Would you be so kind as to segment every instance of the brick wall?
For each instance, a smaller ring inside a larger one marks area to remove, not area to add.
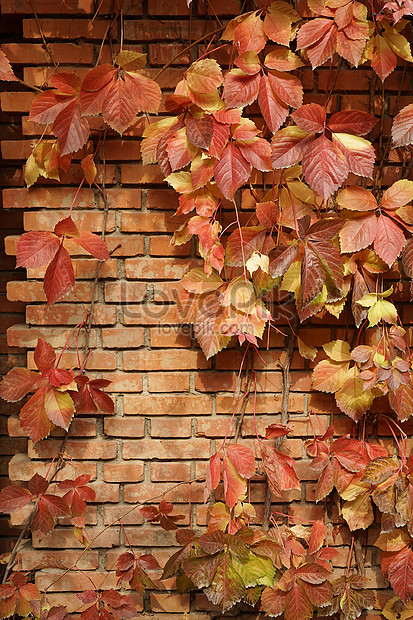
[[[169,239],[179,220],[171,217],[177,204],[176,194],[164,185],[157,166],[143,166],[140,160],[140,138],[144,124],[140,121],[121,138],[109,131],[106,147],[106,179],[110,209],[107,224],[108,249],[120,246],[103,267],[97,289],[94,322],[90,340],[92,353],[86,366],[97,375],[112,380],[110,391],[116,401],[116,416],[76,418],[66,448],[79,471],[91,474],[98,501],[87,512],[88,533],[92,536],[137,502],[168,492],[167,497],[185,517],[184,523],[197,527],[205,525],[206,513],[201,482],[192,483],[190,496],[186,485],[167,492],[174,483],[205,475],[207,459],[224,438],[232,409],[233,392],[242,354],[237,348],[229,349],[207,362],[188,331],[175,323],[173,293],[179,279],[197,259],[194,245],[170,246]],[[2,341],[0,353],[1,371],[18,364],[33,367],[33,349],[39,335],[61,350],[72,326],[81,320],[91,299],[96,263],[72,247],[77,281],[74,289],[63,301],[47,308],[42,290],[42,271],[13,270],[17,239],[22,230],[48,230],[67,213],[82,177],[79,153],[60,184],[42,180],[28,192],[22,181],[22,167],[42,129],[27,120],[33,93],[11,82],[1,96],[2,209],[0,221],[7,255],[1,264],[1,320]],[[216,0],[210,2],[194,1],[191,21],[185,0],[124,0],[124,47],[148,53],[150,76],[189,43],[240,11],[240,0]],[[81,76],[96,62],[102,38],[111,19],[109,0],[102,1],[98,18],[90,22],[98,3],[91,0],[33,0],[53,59],[61,70],[76,69]],[[323,518],[325,506],[313,503],[314,474],[309,468],[303,445],[305,438],[312,435],[307,416],[309,410],[315,411],[326,429],[332,414],[337,434],[346,433],[352,424],[348,417],[338,414],[329,395],[312,393],[310,363],[293,352],[289,411],[295,434],[284,443],[289,454],[297,460],[297,471],[303,481],[301,493],[292,492],[286,505],[273,505],[274,509],[300,519]],[[41,86],[53,68],[43,44],[29,0],[1,0],[1,45],[21,79]],[[175,544],[174,534],[144,523],[137,510],[124,519],[124,530],[118,526],[108,528],[81,561],[78,568],[92,573],[95,584],[107,588],[115,586],[114,566],[126,537],[140,550],[149,548],[162,564]],[[2,441],[4,455],[14,454],[8,471],[12,481],[28,480],[35,471],[46,472],[48,460],[61,446],[61,433],[55,431],[54,438],[27,446],[18,422],[18,408],[3,405],[2,432],[7,424],[11,438]],[[278,361],[283,358],[284,336],[272,331],[268,348],[252,360],[258,376],[257,414],[259,430],[280,418],[282,378]],[[377,101],[369,101],[369,88],[372,75],[366,67],[355,71],[341,70],[329,105],[331,112],[350,106],[377,112]],[[68,562],[76,560],[80,546],[67,523],[40,541],[35,538],[22,555],[22,569],[31,569],[52,553]],[[156,618],[181,618],[185,610],[208,615],[212,607],[202,595],[179,595],[166,591],[151,593],[144,603],[145,612],[154,612]],[[100,232],[103,219],[103,204],[95,190],[82,187],[72,215],[78,226]],[[326,317],[314,320],[301,331],[306,342],[317,346],[336,338],[353,338],[345,322]],[[70,572],[51,589],[50,604],[67,604],[71,612],[81,605],[74,592],[85,587],[84,576]],[[307,100],[323,103],[328,67],[301,72]],[[159,82],[166,93],[174,88],[192,54],[202,54],[202,44],[190,54],[186,53],[161,75]],[[366,557],[367,573],[381,606],[389,593],[371,548]],[[401,77],[401,67],[387,80],[385,131],[389,130]],[[341,547],[336,562],[338,573],[345,567],[349,541],[345,527],[334,540],[329,529],[329,543]],[[265,495],[265,480],[257,478],[250,491],[260,517]],[[252,403],[248,404],[241,435],[246,444],[253,446]],[[36,583],[43,588],[56,577],[54,568],[37,572]],[[25,511],[13,514],[10,527],[17,528],[25,520]],[[66,364],[77,366],[75,350],[70,350],[64,355]],[[243,217],[249,217],[249,193],[243,192]],[[224,48],[215,54],[220,63],[228,61],[228,52]],[[110,46],[103,45],[102,60],[110,62]],[[402,310],[404,321],[412,320],[410,305]],[[340,521],[334,508],[328,516],[333,525]],[[391,441],[383,428],[382,442],[390,447]],[[117,27],[112,33],[115,46],[120,41]],[[405,89],[411,86],[412,75],[406,74]],[[99,119],[91,119],[94,130],[101,127]],[[402,94],[401,106],[412,101]],[[0,473],[6,475],[6,459]],[[7,537],[18,530],[5,530]]]

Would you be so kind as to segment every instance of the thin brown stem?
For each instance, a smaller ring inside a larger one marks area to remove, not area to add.
[[[184,54],[193,47],[208,38],[217,34],[223,30],[225,26],[221,26],[221,27],[213,31],[206,34],[199,38],[195,41],[191,43],[178,53],[159,70],[153,79],[157,80],[161,74],[175,62],[178,58]]]
[[[186,484],[191,484],[195,482],[204,482],[206,477],[201,477],[178,483],[170,488],[166,493],[160,493],[153,497],[143,502],[137,502],[134,506],[117,518],[103,528],[96,536],[92,538],[82,551],[76,561],[73,563],[55,580],[46,587],[45,593],[56,583],[75,567],[83,556],[90,548],[93,543],[108,529],[125,518],[127,516],[141,506],[153,503],[175,489]]]
[[[32,0],[29,0],[30,5],[33,12],[40,35],[45,49],[51,61],[56,68],[58,66],[54,59],[53,54],[47,42],[44,34],[43,29],[33,4]]]
[[[289,420],[289,400],[291,385],[291,379],[290,370],[296,337],[295,333],[298,321],[298,317],[295,317],[294,325],[292,326],[291,331],[287,337],[284,350],[285,354],[285,359],[282,365],[282,378],[283,380],[282,387],[281,423],[287,425]],[[266,495],[264,504],[263,519],[263,528],[268,531],[269,525],[269,521],[271,506],[271,491],[267,481]],[[275,441],[275,446],[278,450],[284,438],[280,438]]]

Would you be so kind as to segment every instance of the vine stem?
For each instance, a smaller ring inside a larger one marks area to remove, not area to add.
[[[282,375],[283,383],[281,415],[281,424],[287,424],[289,420],[288,406],[291,384],[290,368],[293,354],[296,335],[296,325],[294,325],[286,339],[285,350],[285,360],[282,366]],[[268,531],[271,506],[271,491],[267,480],[266,492],[263,515],[263,528]],[[275,443],[277,448],[282,444],[283,438],[278,438]],[[298,318],[296,315],[294,323],[298,323]]]
[[[163,66],[156,74],[153,79],[156,81],[163,72],[168,68],[179,58],[189,50],[199,43],[219,33],[224,29],[224,25],[215,30],[206,34],[199,38],[195,41],[191,43],[178,53]]]
[[[201,477],[178,483],[170,488],[168,491],[159,494],[142,502],[138,502],[130,509],[107,525],[97,534],[92,538],[82,551],[75,562],[70,565],[56,580],[49,584],[45,590],[45,593],[56,583],[61,579],[76,566],[85,553],[89,550],[91,546],[105,531],[117,523],[121,521],[139,507],[145,505],[150,504],[161,498],[161,499],[170,492],[179,487],[188,484],[190,485],[195,482],[205,482],[205,477]]]

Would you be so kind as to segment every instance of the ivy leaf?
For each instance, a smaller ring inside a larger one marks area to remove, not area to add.
[[[242,155],[238,147],[231,143],[225,147],[221,155],[220,160],[214,165],[214,174],[217,185],[223,194],[227,199],[232,200],[235,193],[249,178],[251,171],[251,166]]]
[[[267,477],[270,488],[273,494],[279,497],[283,497],[283,491],[288,490],[301,488],[300,482],[294,470],[294,459],[261,442],[260,447],[262,461]]]
[[[258,102],[261,112],[268,127],[273,133],[277,131],[285,121],[288,115],[288,106],[277,97],[270,83],[269,79],[266,75],[262,75],[259,83]]]
[[[413,596],[413,552],[410,545],[399,552],[390,564],[388,568],[388,576],[391,585],[396,594],[405,602]]]
[[[409,104],[400,110],[394,118],[392,128],[392,137],[394,146],[398,147],[402,146],[406,146],[413,143],[413,104]]]
[[[340,149],[324,136],[322,135],[315,140],[307,147],[303,161],[303,172],[306,180],[312,188],[326,200],[345,180],[348,176],[349,168],[345,157],[342,153]]]
[[[69,253],[61,244],[55,256],[48,266],[44,278],[43,286],[46,296],[48,305],[53,304],[67,294],[73,287],[75,283],[75,279],[73,267]]]
[[[326,121],[326,113],[324,108],[318,104],[314,103],[310,103],[302,106],[290,115],[298,127],[302,130],[309,133],[321,133],[324,129]]]
[[[17,248],[16,263],[16,267],[35,268],[42,267],[50,262],[59,250],[60,244],[59,240],[56,236],[49,232],[36,231],[25,233],[20,237]]]
[[[223,96],[226,106],[230,108],[244,107],[254,102],[259,94],[259,91],[261,87],[260,74],[250,75],[246,74],[240,69],[234,69],[226,74],[224,83]]]
[[[107,261],[110,257],[107,247],[103,239],[99,236],[95,234],[88,231],[81,231],[79,237],[72,238],[74,242],[79,245],[89,253],[96,258],[101,261]]]
[[[9,61],[3,51],[0,50],[0,80],[5,81],[18,81],[13,71]]]
[[[235,569],[232,562],[230,554],[224,553],[221,557],[214,577],[209,587],[203,590],[206,596],[214,605],[218,605],[226,612],[242,599],[245,588],[241,577]]]
[[[90,129],[89,125],[86,119],[81,117],[81,112],[79,104],[77,100],[73,100],[60,111],[53,124],[53,134],[58,138],[61,154],[62,156],[66,154],[78,151],[85,145],[89,137]]]
[[[36,442],[47,436],[50,432],[51,428],[51,423],[46,414],[44,403],[45,403],[46,387],[42,387],[35,392],[35,393],[27,402],[20,411],[20,422],[22,427],[33,441]]]
[[[73,480],[66,479],[59,483],[59,489],[66,492],[63,498],[70,507],[71,515],[74,517],[78,517],[84,514],[86,510],[86,502],[91,502],[95,501],[96,497],[95,491],[87,485],[90,480],[90,475],[84,474],[77,477]]]
[[[0,397],[9,402],[16,402],[20,400],[30,392],[34,391],[38,387],[40,379],[39,375],[25,368],[17,367],[10,370],[2,379],[0,386]]]
[[[13,486],[9,486],[4,488],[0,492],[0,512],[5,513],[10,513],[19,510],[28,504],[32,500],[33,496],[31,492],[27,489],[23,487]]]
[[[220,66],[214,59],[204,59],[192,63],[186,73],[186,80],[188,85],[192,91],[202,94],[207,94],[212,92],[223,83],[223,78]]]

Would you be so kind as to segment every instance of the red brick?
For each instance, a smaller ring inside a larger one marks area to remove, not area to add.
[[[143,439],[135,441],[123,441],[122,454],[124,459],[134,459],[137,457],[146,459],[169,460],[182,460],[204,458],[209,458],[209,441],[196,438],[191,439],[191,441],[174,439],[174,440]]]
[[[150,237],[150,242],[149,251],[150,255],[155,256],[189,256],[191,252],[191,246],[190,242],[177,246],[171,244],[171,238],[168,236],[157,236],[153,237]]]
[[[161,348],[166,346],[176,348],[187,348],[191,346],[191,331],[185,326],[175,327],[171,326],[169,327],[155,327],[150,329],[150,336],[151,346],[154,347]]]
[[[189,373],[173,371],[169,373],[165,371],[161,373],[152,373],[148,374],[148,388],[149,392],[154,392],[158,393],[163,392],[185,392],[189,391],[189,386],[190,380]]]
[[[110,21],[100,20],[81,19],[78,15],[75,19],[42,19],[42,27],[43,33],[47,40],[55,38],[62,39],[74,39],[80,37],[90,39],[97,39],[100,41],[104,36]],[[25,38],[36,39],[41,37],[38,26],[35,19],[23,19],[23,34]]]
[[[192,433],[192,424],[189,418],[159,418],[151,420],[151,432],[150,430],[151,437],[190,437]]]
[[[40,328],[36,327],[31,327],[26,325],[16,324],[9,328],[7,334],[7,340],[10,347],[15,346],[29,348],[35,348],[38,338],[43,338],[55,348],[62,348],[67,342],[70,335],[71,329],[62,327],[48,327],[44,326]],[[96,347],[96,330],[91,330],[89,338],[89,346]],[[84,334],[82,331],[79,336],[79,347],[84,347]]]
[[[121,328],[114,327],[102,328],[102,337],[103,347],[110,348],[129,348],[131,345],[137,348],[144,344],[144,328],[121,327]],[[130,368],[131,370],[135,370],[135,368]]]
[[[1,47],[12,65],[17,64],[29,65],[38,64],[50,64],[50,59],[43,45],[30,43],[4,43]],[[63,64],[83,64],[90,65],[93,61],[93,44],[59,43],[50,43],[50,49],[56,62]]]
[[[195,262],[184,259],[174,258],[149,258],[131,258],[125,260],[125,269],[126,277],[141,280],[155,280],[160,279],[179,280],[192,268],[196,266]]]
[[[144,419],[137,417],[132,418],[106,418],[104,421],[104,430],[106,435],[110,437],[143,437],[145,433],[144,423]]]
[[[24,214],[24,226],[26,231],[39,230],[52,230],[57,222],[67,217],[69,212],[65,211],[53,211],[49,213],[41,212],[30,213],[28,212]],[[93,232],[101,232],[103,224],[103,213],[90,213],[79,211],[74,211],[72,217],[80,230],[84,229]],[[111,233],[115,228],[115,213],[109,212],[107,220],[106,231]]]
[[[117,446],[115,441],[107,440],[81,440],[69,439],[66,444],[65,451],[75,460],[82,460],[111,459],[115,457]],[[35,443],[29,442],[28,454],[30,458],[38,459],[51,458],[59,451],[62,442],[49,439]]]
[[[202,415],[210,415],[212,411],[212,402],[210,397],[202,395],[157,396],[135,395],[126,394],[124,398],[124,410],[125,414],[130,415],[156,416],[163,415],[186,415],[193,416],[202,413]]]
[[[135,462],[119,463],[104,463],[104,480],[111,483],[116,482],[138,482],[143,480],[143,462],[133,461]]]
[[[75,6],[71,3],[59,5],[59,13],[70,14],[89,14],[93,12],[94,9],[93,0],[76,0],[76,4]],[[28,0],[2,0],[1,9],[3,13],[19,13],[32,15],[33,11],[32,6]],[[40,14],[56,13],[56,3],[51,0],[38,0],[36,7],[37,12]]]
[[[47,324],[69,324],[74,325],[82,321],[88,309],[80,304],[59,304],[48,307],[44,306],[27,306],[26,319],[28,323],[40,325]],[[107,306],[96,304],[94,308],[93,324],[103,324],[101,325],[115,324],[116,320],[116,307]]]
[[[140,302],[145,300],[146,294],[147,292],[145,283],[120,281],[105,284],[105,301],[110,302],[115,302],[119,304],[127,302]]]
[[[186,369],[207,368],[212,364],[206,360],[204,355],[200,352],[187,350],[183,351],[175,350],[170,351],[166,350],[158,350],[124,351],[123,356],[123,366],[125,370],[132,370],[137,369],[142,370],[181,370]]]
[[[163,481],[174,481],[178,482],[190,479],[190,463],[185,463],[181,462],[177,463],[166,462],[160,463],[152,463],[150,471],[151,479],[156,482]]]
[[[121,169],[121,182],[129,184],[137,184],[164,183],[164,176],[157,165],[128,164],[124,164]],[[177,208],[176,201],[175,200],[172,208]],[[167,204],[162,208],[168,208]]]

